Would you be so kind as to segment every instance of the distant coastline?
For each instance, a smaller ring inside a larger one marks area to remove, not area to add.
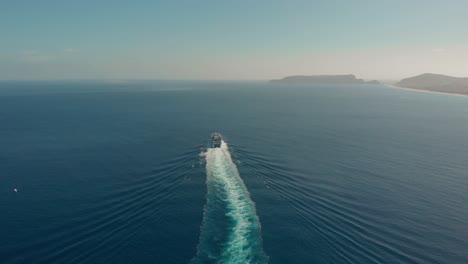
[[[445,75],[429,73],[419,75],[403,79],[395,83],[382,83],[376,80],[370,81],[366,81],[362,79],[358,79],[355,75],[351,74],[343,75],[300,75],[288,76],[281,79],[270,80],[269,82],[273,84],[309,85],[318,84],[349,85],[383,84],[385,86],[392,88],[404,89],[414,91],[454,95],[468,97],[468,78],[458,77],[454,77]]]
[[[394,86],[410,89],[426,91],[439,93],[454,94],[468,96],[468,78],[455,77],[444,75],[438,74],[426,73],[420,75],[404,79],[395,84]]]
[[[454,96],[464,97],[468,97],[468,94],[455,93],[451,92],[444,92],[436,91],[421,89],[412,88],[406,87],[398,86],[394,84],[383,84],[383,86],[393,89],[408,90],[408,91],[425,93],[429,93],[442,94]]]
[[[271,80],[270,79],[270,83],[278,84],[297,84],[301,85],[310,84],[336,84],[340,85],[359,84],[357,85],[364,84],[381,84],[377,80],[367,81],[360,79],[356,78],[356,76],[352,74],[347,75],[308,75],[310,76],[302,75],[288,76],[281,79]]]

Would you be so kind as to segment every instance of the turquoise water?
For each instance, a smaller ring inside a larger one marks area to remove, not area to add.
[[[0,263],[348,263],[468,263],[468,206],[468,97],[407,91],[377,86],[273,86],[259,82],[0,82]],[[222,132],[225,142],[222,149],[210,149],[209,136],[212,131]]]

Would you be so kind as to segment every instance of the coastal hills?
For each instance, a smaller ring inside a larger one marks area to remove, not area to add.
[[[403,79],[395,84],[394,86],[405,88],[429,91],[436,92],[457,94],[468,95],[468,78],[454,77],[440,74],[427,73],[416,76]],[[347,75],[313,75],[307,76],[303,75],[289,76],[276,80],[271,80],[270,83],[279,84],[291,84],[306,85],[323,84],[346,85],[380,84],[381,83],[375,80],[371,81],[364,81],[366,80],[356,78],[352,73]]]
[[[461,94],[468,95],[468,78],[462,78],[449,76],[438,74],[425,73],[420,75],[404,79],[397,83],[395,85],[403,88],[407,88],[437,92],[448,93]]]

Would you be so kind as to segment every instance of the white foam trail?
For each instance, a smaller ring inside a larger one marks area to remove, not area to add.
[[[245,185],[241,178],[228,150],[228,145],[223,141],[220,148],[210,148],[206,153],[207,182],[221,187],[215,190],[225,195],[223,201],[227,211],[226,215],[231,221],[228,232],[227,241],[224,241],[220,256],[218,263],[264,263],[266,259],[263,252],[261,244],[260,223],[255,210],[255,206]]]

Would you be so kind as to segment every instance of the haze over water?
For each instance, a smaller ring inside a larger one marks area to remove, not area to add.
[[[376,86],[273,86],[260,82],[136,82],[114,83],[74,82],[1,82],[0,87],[0,209],[0,263],[188,263],[204,257],[200,252],[212,252],[212,263],[222,262],[225,250],[237,245],[237,235],[249,236],[242,248],[247,255],[227,255],[275,263],[468,263],[467,243],[468,239],[468,100],[464,97],[407,91]],[[215,130],[221,132],[229,148],[209,150],[209,133]],[[208,237],[216,240],[205,240],[207,232],[217,232]],[[247,221],[250,229],[242,229]]]
[[[176,1],[144,0],[107,2],[86,0],[72,2],[47,0],[27,1],[6,1],[0,11],[0,31],[2,35],[0,53],[0,80],[13,80],[114,79],[257,80],[276,79],[291,75],[350,74],[366,79],[397,80],[428,72],[468,78],[468,34],[464,34],[468,25],[468,0],[431,1],[423,0],[370,1],[366,0],[345,1],[303,0],[280,1],[276,0],[200,1]]]

